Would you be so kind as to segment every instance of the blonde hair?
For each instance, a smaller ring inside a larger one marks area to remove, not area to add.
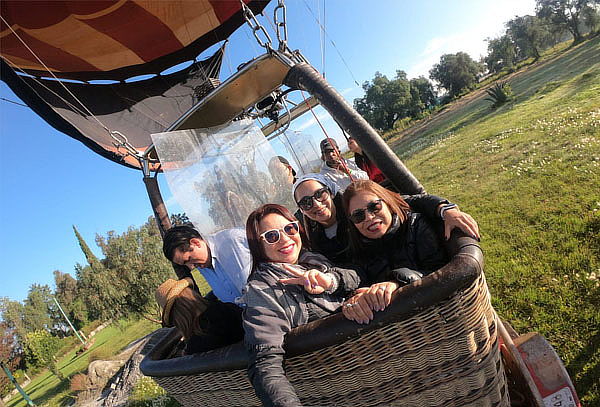
[[[208,302],[200,294],[189,287],[185,287],[174,301],[170,315],[170,321],[181,333],[185,340],[189,340],[192,336],[204,334],[200,326],[199,319],[208,307]]]

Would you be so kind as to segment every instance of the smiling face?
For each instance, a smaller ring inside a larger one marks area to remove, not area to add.
[[[186,266],[191,270],[197,267],[202,268],[211,267],[212,263],[209,248],[204,240],[197,238],[190,239],[189,250],[182,246],[177,247],[173,252],[173,262],[176,264]]]
[[[355,225],[358,231],[364,236],[370,239],[376,239],[382,237],[388,230],[392,223],[392,215],[386,203],[382,201],[381,204],[381,209],[377,213],[373,213],[367,210],[365,212],[365,219],[361,222]],[[348,205],[348,213],[351,214],[355,211],[360,209],[365,210],[370,203],[376,201],[381,198],[371,192],[361,191],[351,198]]]
[[[327,227],[332,226],[336,221],[336,209],[330,193],[328,193],[328,197],[322,202],[315,199],[312,200],[313,207],[308,210],[301,209],[302,213],[311,219]],[[315,180],[308,180],[301,183],[295,190],[294,197],[297,202],[306,196],[313,196],[316,192],[324,187],[321,183]]]
[[[302,245],[300,233],[290,236],[284,232],[283,228],[291,222],[291,221],[280,215],[281,214],[271,213],[263,217],[258,224],[258,230],[259,236],[267,231],[275,229],[279,231],[280,236],[279,241],[273,244],[269,244],[262,238],[260,243],[263,248],[265,256],[269,261],[274,262],[296,264],[299,256]]]

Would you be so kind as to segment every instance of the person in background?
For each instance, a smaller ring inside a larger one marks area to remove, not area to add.
[[[268,168],[271,175],[275,180],[282,180],[282,183],[290,184],[290,185],[296,182],[296,172],[289,162],[285,157],[280,156],[276,156],[271,158],[268,164]]]
[[[192,289],[193,281],[187,277],[180,280],[168,279],[158,287],[155,293],[156,300],[161,308],[162,323],[164,327],[175,326],[186,342],[185,354],[190,354],[208,351],[238,342],[243,339],[243,332],[240,308],[232,303],[216,301],[210,301],[204,298],[196,291]]]
[[[321,158],[323,162],[320,169],[320,174],[329,180],[330,183],[336,185],[336,191],[342,192],[352,181],[362,179],[369,179],[368,174],[357,167],[355,163],[341,157],[339,148],[336,141],[331,138],[327,138],[320,141]]]
[[[354,152],[354,160],[357,166],[368,174],[369,179],[375,182],[380,183],[386,180],[385,175],[381,171],[368,157],[362,150],[354,138],[350,137],[348,139],[348,146],[351,151]]]
[[[362,279],[356,271],[334,267],[324,256],[307,251],[304,246],[306,242],[302,227],[287,208],[276,204],[266,204],[252,212],[247,221],[246,230],[253,266],[243,300],[246,306],[243,313],[244,341],[250,355],[248,374],[257,395],[264,406],[291,407],[301,406],[300,400],[286,377],[283,367],[284,350],[283,345],[285,335],[293,328],[339,311],[344,298],[360,286]]]

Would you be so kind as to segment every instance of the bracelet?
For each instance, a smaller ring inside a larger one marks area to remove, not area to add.
[[[450,209],[457,208],[458,208],[457,204],[451,203],[443,205],[440,209],[440,216],[442,220],[445,220],[444,215],[445,217],[445,212]]]

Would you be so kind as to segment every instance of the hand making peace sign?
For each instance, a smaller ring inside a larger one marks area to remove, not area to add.
[[[307,292],[311,294],[320,294],[331,288],[334,282],[334,277],[331,275],[315,269],[310,269],[306,271],[301,271],[290,265],[283,264],[283,268],[295,276],[291,278],[281,279],[278,281],[283,284],[291,284],[302,285]]]

